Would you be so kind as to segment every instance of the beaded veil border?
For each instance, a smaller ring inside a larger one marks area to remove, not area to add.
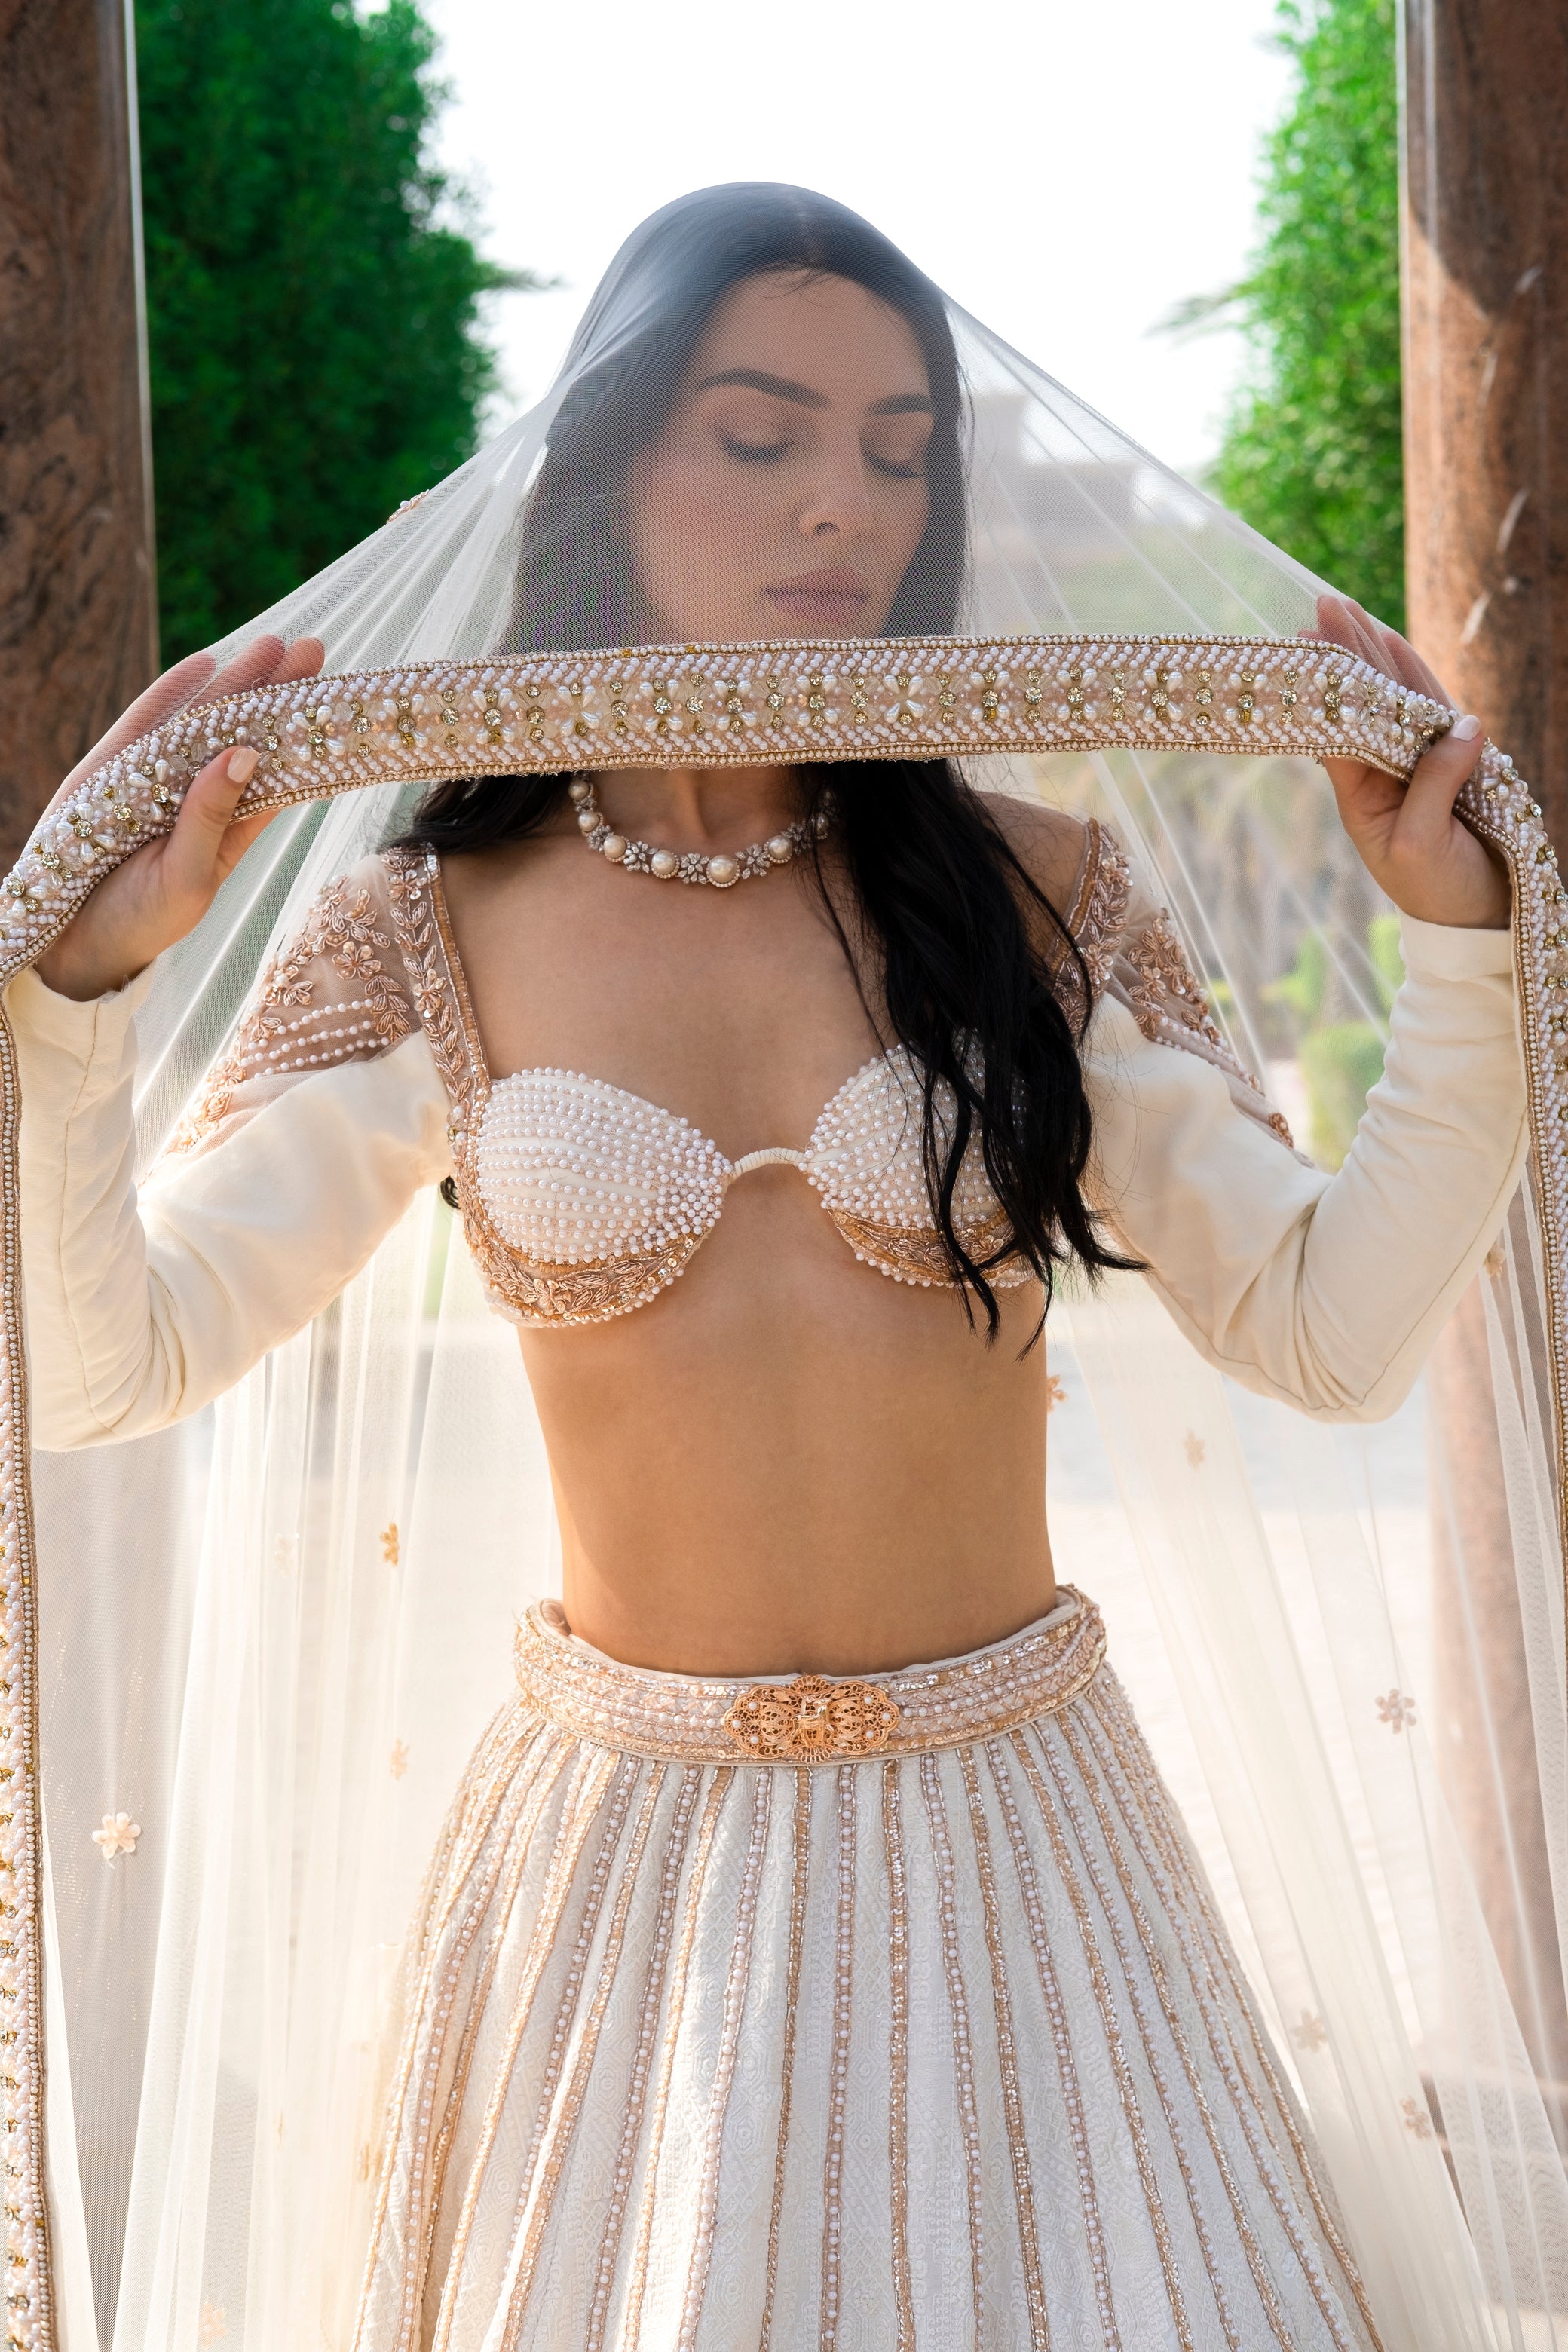
[[[1336,650],[1297,639],[1100,635],[805,641],[419,663],[250,690],[176,717],[104,764],[40,824],[0,891],[0,986],[37,959],[102,877],[142,843],[170,829],[189,779],[224,746],[249,742],[262,754],[239,814],[331,797],[358,788],[491,775],[692,762],[709,766],[1127,749],[1360,758],[1401,778],[1455,714]],[[8,2343],[19,2352],[54,2352],[58,2333],[47,2240],[37,1615],[17,1215],[18,1081],[13,1032],[0,1005],[0,1167],[5,1202],[0,1412],[0,2114],[4,2127]],[[1459,805],[1472,829],[1503,854],[1513,879],[1515,960],[1550,1313],[1548,1346],[1559,1500],[1564,1488],[1568,1343],[1563,1259],[1568,1225],[1568,1013],[1554,1008],[1568,982],[1568,903],[1538,806],[1505,755],[1488,743]]]

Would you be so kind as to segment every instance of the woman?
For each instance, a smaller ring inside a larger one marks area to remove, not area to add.
[[[266,819],[234,820],[257,753],[223,750],[193,782],[172,833],[121,864],[6,997],[22,1065],[22,1208],[35,1439],[47,1449],[132,1438],[196,1412],[325,1308],[425,1188],[449,1182],[493,1305],[515,1322],[546,1442],[563,1543],[563,1596],[520,1633],[517,1693],[486,1731],[450,1809],[411,1938],[355,2342],[362,2347],[1158,2344],[1350,2347],[1391,2341],[1290,2084],[1110,1669],[1094,1603],[1057,1580],[1041,1505],[1049,1391],[1042,1320],[1062,1271],[1138,1267],[1200,1354],[1246,1385],[1325,1420],[1387,1414],[1499,1232],[1527,1141],[1503,870],[1454,812],[1480,741],[1466,718],[1422,757],[1408,791],[1350,758],[1330,766],[1342,820],[1367,870],[1403,914],[1405,970],[1384,1077],[1340,1173],[1311,1170],[1221,1039],[1170,928],[1100,826],[978,794],[943,761],[789,765],[706,766],[689,747],[727,708],[689,711],[681,762],[438,786],[398,843],[331,882],[278,961],[169,1153],[137,1192],[129,1102],[141,976],[195,927]],[[523,518],[513,630],[519,650],[943,634],[963,594],[963,395],[944,308],[927,282],[864,223],[795,191],[716,191],[669,208],[632,238],[599,292]],[[314,673],[321,644],[264,636],[217,677],[175,670],[124,722],[136,734],[179,700]],[[1321,633],[1420,693],[1438,691],[1407,646],[1351,605],[1325,600]]]

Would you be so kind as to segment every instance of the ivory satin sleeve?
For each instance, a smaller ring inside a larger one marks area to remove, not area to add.
[[[28,970],[10,983],[5,1000],[17,1044],[21,1086],[19,1169],[24,1291],[34,1444],[51,1450],[134,1437],[198,1411],[317,1314],[369,1258],[418,1190],[448,1171],[447,1099],[421,1031],[388,1051],[262,1087],[247,1115],[226,1120],[198,1150],[166,1155],[138,1189],[132,1094],[136,1058],[134,1015],[146,981],[86,1004],[54,994]]]
[[[1087,1040],[1086,1076],[1094,1123],[1090,1194],[1186,1336],[1209,1362],[1246,1385],[1326,1421],[1375,1420],[1393,1412],[1411,1390],[1431,1342],[1499,1233],[1521,1173],[1528,1139],[1525,1085],[1517,1027],[1510,936],[1505,931],[1448,929],[1405,919],[1401,924],[1406,977],[1394,1001],[1385,1065],[1345,1163],[1331,1177],[1303,1163],[1258,1119],[1237,1108],[1237,1085],[1201,1055],[1150,1039],[1126,1003],[1109,992],[1099,999]]]

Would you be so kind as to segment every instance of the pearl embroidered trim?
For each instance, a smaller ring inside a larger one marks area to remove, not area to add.
[[[516,1678],[526,1698],[566,1736],[619,1751],[678,1760],[786,1767],[835,1761],[874,1746],[889,1755],[919,1753],[983,1740],[1068,1704],[1091,1683],[1105,1656],[1106,1631],[1097,1606],[1066,1584],[1058,1590],[1065,1612],[988,1651],[948,1665],[912,1668],[842,1682],[808,1676],[807,1683],[855,1697],[839,1710],[849,1738],[842,1745],[835,1735],[833,1708],[816,1737],[752,1747],[747,1737],[769,1694],[797,1714],[798,1677],[690,1677],[628,1667],[578,1644],[550,1621],[554,1604],[535,1604],[519,1628],[515,1646]]]
[[[1336,649],[1284,638],[1108,636],[796,641],[423,663],[249,689],[175,717],[111,758],[39,824],[2,888],[14,903],[0,918],[0,982],[52,938],[103,872],[172,824],[191,776],[226,746],[247,742],[262,755],[236,810],[238,816],[360,786],[477,775],[605,769],[700,757],[710,766],[1124,747],[1358,756],[1402,778],[1454,715]]]

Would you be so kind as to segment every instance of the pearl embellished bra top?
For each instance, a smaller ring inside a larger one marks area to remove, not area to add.
[[[931,1212],[922,1154],[922,1087],[915,1063],[901,1045],[866,1062],[825,1104],[805,1150],[772,1146],[731,1161],[710,1139],[676,1113],[602,1079],[558,1068],[531,1068],[495,1079],[489,1073],[447,912],[437,856],[395,848],[327,887],[274,965],[174,1150],[196,1149],[287,1082],[393,1049],[423,1030],[448,1100],[452,1171],[467,1237],[493,1304],[511,1319],[531,1328],[601,1322],[649,1304],[683,1272],[720,1219],[729,1187],[764,1166],[798,1169],[856,1257],[896,1280],[928,1286],[952,1284],[950,1261]],[[1109,984],[1149,1034],[1223,1066],[1248,1110],[1277,1122],[1227,1051],[1163,911],[1144,909],[1129,937],[1129,870],[1110,837],[1090,821],[1078,884],[1067,917],[1094,989]],[[1030,1280],[1028,1262],[1007,1250],[1009,1233],[974,1140],[965,1152],[953,1194],[953,1223],[967,1251],[999,1288]],[[1064,950],[1056,971],[1058,989],[1074,1019],[1082,1015],[1080,974]],[[944,1084],[935,1093],[937,1125],[951,1133],[954,1099]]]
[[[627,1313],[649,1303],[681,1274],[720,1219],[729,1186],[764,1166],[798,1168],[857,1257],[897,1280],[927,1286],[951,1282],[947,1254],[931,1216],[921,1151],[921,1087],[904,1048],[877,1055],[846,1081],[821,1111],[805,1150],[771,1146],[733,1160],[686,1118],[623,1087],[569,1070],[534,1067],[497,1079],[489,1076],[444,900],[437,860],[392,853],[386,858],[405,939],[419,943],[422,1013],[453,1105],[449,1138],[466,1234],[495,1304],[511,1318],[528,1326],[584,1324]],[[963,1161],[953,1200],[953,1222],[971,1255],[983,1262],[1005,1245],[1008,1230],[973,1142]],[[987,1278],[1002,1287],[1032,1278],[1026,1260],[1005,1255]],[[951,1089],[938,1089],[938,1119],[952,1118]]]

